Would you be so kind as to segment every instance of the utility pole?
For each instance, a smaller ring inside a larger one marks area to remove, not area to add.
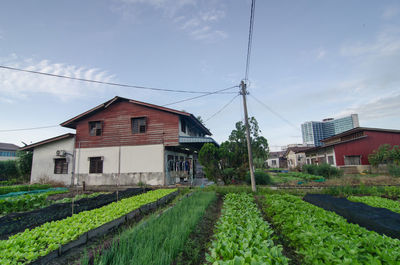
[[[253,160],[252,153],[249,124],[248,119],[246,96],[248,94],[247,87],[246,83],[242,80],[240,85],[242,89],[240,93],[243,97],[244,114],[245,118],[246,135],[249,163],[250,174],[252,190],[254,192],[256,192],[256,186],[254,174]]]

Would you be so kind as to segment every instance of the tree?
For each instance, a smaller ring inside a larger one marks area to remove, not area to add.
[[[392,158],[392,151],[390,150],[391,146],[388,144],[383,144],[376,150],[374,150],[372,154],[369,154],[368,159],[370,164],[375,167],[379,166],[379,164],[386,164],[391,162]],[[395,150],[394,153],[396,152]]]
[[[32,163],[33,153],[29,151],[17,151],[18,161],[17,159],[17,164],[20,175],[24,180],[29,180],[30,178],[31,171],[32,167]]]
[[[221,174],[220,175],[219,160],[220,160],[219,155],[219,151],[217,147],[213,144],[209,143],[205,143],[199,152],[199,160],[202,165],[205,172],[206,177],[210,180],[217,182],[217,181]]]
[[[220,179],[229,184],[233,178],[244,181],[246,173],[249,169],[248,162],[248,157],[245,126],[243,122],[240,121],[235,124],[235,128],[231,133],[227,141],[223,142],[219,148],[207,144],[203,146],[199,153],[199,160],[205,168],[207,179],[211,174],[213,178]],[[261,168],[268,156],[269,150],[267,139],[262,136],[257,121],[254,117],[249,118],[250,131],[250,135],[253,154],[254,159],[260,162],[258,164]],[[203,157],[201,160],[200,156],[201,152]]]
[[[235,124],[235,129],[231,133],[228,140],[221,145],[228,149],[228,152],[233,156],[231,167],[239,168],[241,172],[243,171],[247,171],[249,167],[248,164],[248,157],[246,135],[246,129],[244,124],[241,120]],[[269,151],[268,142],[266,138],[261,135],[261,131],[258,124],[257,120],[253,117],[249,118],[250,134],[250,138],[254,160],[260,160],[265,161],[268,157]],[[245,176],[242,174],[238,174],[242,177]]]

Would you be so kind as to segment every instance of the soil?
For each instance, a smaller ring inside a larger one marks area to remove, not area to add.
[[[296,253],[294,248],[290,247],[289,244],[288,240],[283,236],[277,228],[272,222],[271,218],[268,217],[263,210],[263,208],[267,207],[264,201],[263,200],[263,196],[255,196],[255,200],[258,206],[259,210],[260,210],[265,221],[267,221],[270,226],[273,230],[276,236],[273,240],[276,245],[281,245],[283,249],[282,252],[286,257],[290,259],[289,264],[295,265],[299,265],[302,264],[302,260],[300,256]]]
[[[212,236],[214,233],[214,228],[216,223],[220,216],[223,203],[222,195],[217,194],[217,198],[207,209],[202,218],[197,225],[190,235],[184,249],[178,256],[172,264],[173,265],[187,265],[206,264],[206,258],[205,260],[206,253],[211,242]]]

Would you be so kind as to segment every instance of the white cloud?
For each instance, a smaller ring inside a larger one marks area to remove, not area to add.
[[[390,55],[394,53],[398,53],[400,50],[400,29],[396,28],[388,28],[381,32],[372,43],[365,43],[360,42],[347,44],[342,46],[340,51],[341,55],[346,56],[362,56],[374,54],[377,54],[381,56]]]
[[[400,13],[400,11],[399,7],[391,6],[390,7],[386,7],[383,12],[382,14],[382,18],[386,19],[390,19],[396,16]]]
[[[39,93],[51,95],[55,96],[63,100],[74,98],[94,92],[98,93],[105,88],[100,85],[79,81],[47,76],[36,74],[3,69],[0,69],[0,92],[2,95],[0,101],[4,102],[11,103],[21,98],[27,98],[32,95]],[[92,68],[82,67],[60,63],[53,63],[48,60],[35,61],[33,58],[21,59],[17,55],[13,54],[5,58],[0,58],[0,63],[7,66],[29,70],[78,78],[82,78],[108,82],[113,80],[114,76],[96,68]]]
[[[114,9],[119,11],[124,18],[128,18],[133,21],[136,21],[140,11],[139,10],[138,6],[149,7],[159,11],[163,13],[164,18],[170,19],[177,27],[179,29],[187,33],[191,37],[196,40],[201,40],[207,42],[212,42],[224,39],[228,36],[226,32],[216,28],[215,24],[216,24],[225,17],[225,13],[224,8],[220,6],[217,8],[214,2],[207,3],[194,0],[119,0],[123,7],[115,8]]]
[[[354,105],[344,110],[337,115],[341,116],[348,115],[353,113],[357,113],[366,121],[380,119],[382,118],[395,117],[399,115],[400,107],[400,93],[392,93],[387,95],[376,98],[364,103]]]

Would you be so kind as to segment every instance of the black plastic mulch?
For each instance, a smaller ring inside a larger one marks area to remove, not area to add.
[[[383,208],[376,208],[362,203],[349,201],[345,198],[337,198],[329,195],[319,194],[308,194],[302,199],[305,201],[322,208],[336,213],[347,219],[347,221],[361,226],[369,230],[374,231],[380,234],[400,239],[400,214],[391,211]]]

